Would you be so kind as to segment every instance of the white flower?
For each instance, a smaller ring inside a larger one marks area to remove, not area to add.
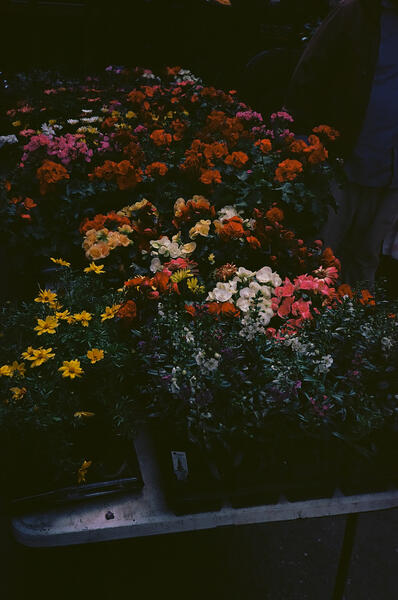
[[[80,121],[77,119],[69,119],[68,118],[67,123],[73,125],[78,123]]]
[[[86,123],[91,123],[95,122],[99,120],[99,117],[97,116],[94,116],[90,117],[84,117],[80,120]]]
[[[236,274],[234,278],[235,281],[237,278],[243,281],[246,279],[248,279],[252,278],[255,274],[254,272],[247,269],[243,267],[239,267]]]
[[[50,125],[46,123],[43,123],[41,127],[42,132],[49,137],[51,137],[55,136],[56,133],[53,127]]]
[[[268,286],[262,286],[260,289],[261,293],[264,298],[271,298],[272,292],[271,288]]]
[[[18,142],[18,138],[13,134],[8,135],[0,136],[0,148],[6,144],[13,144]]]
[[[251,288],[247,287],[240,289],[240,297],[244,299],[251,299],[255,297],[257,292],[257,291]]]
[[[327,373],[331,367],[334,361],[331,355],[327,354],[329,355],[324,355],[318,363],[317,367],[316,367],[319,373]]]
[[[218,211],[218,219],[222,222],[233,217],[239,216],[237,209],[233,206],[228,205],[222,208]]]
[[[242,312],[248,312],[250,308],[251,305],[249,300],[241,297],[237,300],[236,305]]]
[[[271,282],[271,280],[273,273],[271,268],[267,266],[264,266],[263,268],[256,272],[256,279],[261,283],[266,283]]]
[[[162,270],[162,264],[159,258],[158,257],[154,257],[151,262],[150,269],[151,272],[155,273]]]

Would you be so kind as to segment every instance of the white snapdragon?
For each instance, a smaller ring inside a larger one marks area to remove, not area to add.
[[[329,354],[321,357],[321,359],[318,363],[316,367],[317,371],[322,374],[326,374],[330,369],[334,362],[333,357]]]

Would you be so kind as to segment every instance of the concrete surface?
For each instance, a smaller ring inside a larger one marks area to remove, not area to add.
[[[32,549],[19,546],[12,538],[7,517],[3,515],[0,524],[0,600],[50,600],[76,599],[115,600],[121,598],[191,600],[327,600],[331,598],[345,523],[345,516],[249,526],[231,527],[223,529],[80,546],[49,549]],[[359,516],[357,537],[344,600],[398,600],[398,509],[375,513],[368,513]]]

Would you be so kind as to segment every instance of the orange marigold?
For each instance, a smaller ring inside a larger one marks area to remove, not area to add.
[[[337,130],[327,125],[320,125],[316,127],[314,127],[312,131],[317,134],[323,134],[331,141],[336,141],[340,136],[340,132]]]
[[[284,214],[282,210],[277,207],[272,207],[267,211],[265,215],[267,220],[270,222],[275,223],[280,223],[282,222],[284,218]]]
[[[40,187],[40,193],[43,195],[52,189],[57,182],[70,178],[70,177],[65,167],[62,165],[49,160],[44,160],[43,164],[38,169],[36,175],[39,181]]]
[[[235,216],[228,219],[221,223],[219,221],[215,221],[214,223],[216,231],[222,241],[228,241],[231,239],[237,239],[245,237],[245,231],[243,227],[243,223],[240,217]]]
[[[137,184],[142,181],[142,173],[141,169],[135,169],[133,165],[127,160],[123,160],[117,164],[116,173],[116,178],[117,184],[120,190],[126,190],[134,188]]]
[[[275,174],[275,180],[282,183],[288,181],[292,181],[296,179],[299,174],[303,171],[303,166],[301,162],[293,159],[287,159],[278,164]]]

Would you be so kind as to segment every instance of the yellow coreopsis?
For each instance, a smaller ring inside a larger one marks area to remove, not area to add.
[[[77,377],[81,377],[84,372],[80,365],[80,361],[76,359],[68,361],[63,361],[63,365],[57,370],[62,373],[62,377],[67,378],[75,379]]]
[[[38,325],[34,329],[37,333],[37,335],[41,335],[46,333],[51,334],[56,333],[56,329],[59,325],[58,319],[54,316],[48,316],[44,319],[37,319]]]
[[[94,412],[86,411],[78,411],[74,413],[74,417],[77,418],[81,419],[82,418],[89,418],[95,416],[95,414]]]
[[[55,357],[55,353],[52,353],[52,348],[45,348],[41,347],[37,349],[33,349],[32,347],[29,347],[26,352],[23,353],[24,358],[31,361],[31,368],[40,366],[48,360]]]
[[[56,259],[52,257],[49,259],[54,263],[62,266],[69,267],[71,266],[71,263],[64,260],[60,258]]]
[[[57,299],[57,295],[56,293],[46,289],[45,290],[41,290],[38,297],[33,301],[43,303],[48,303],[55,302]]]
[[[111,307],[107,306],[105,309],[104,313],[101,314],[101,320],[102,322],[108,319],[113,319],[118,311],[120,309],[121,305],[116,304]]]
[[[92,318],[92,314],[84,310],[80,313],[75,313],[73,316],[74,321],[82,324],[82,326],[87,327],[89,324],[89,322]]]
[[[84,270],[85,273],[89,273],[92,272],[96,274],[103,274],[105,273],[103,264],[99,265],[98,265],[93,262],[91,262],[88,268],[87,266]]]
[[[12,368],[8,365],[4,365],[0,367],[0,376],[7,376],[11,377],[13,373]]]
[[[12,373],[13,376],[17,376],[24,377],[26,370],[25,364],[23,362],[19,363],[18,361],[14,361],[11,365]]]
[[[26,394],[27,390],[25,387],[20,388],[18,387],[11,387],[10,390],[11,391],[13,396],[12,396],[14,400],[19,400]]]
[[[92,465],[92,461],[90,461],[84,460],[82,464],[78,470],[77,477],[78,484],[81,484],[86,482],[87,472],[90,466]]]
[[[104,351],[101,349],[93,348],[87,352],[87,356],[90,360],[92,364],[96,363],[104,358]]]

